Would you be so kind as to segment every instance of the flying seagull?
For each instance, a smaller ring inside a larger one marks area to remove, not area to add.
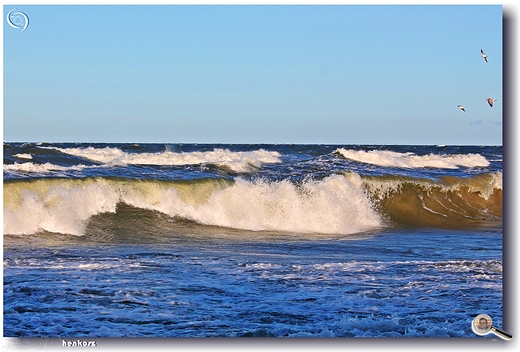
[[[483,51],[481,48],[481,55],[484,60],[487,64],[488,60],[487,62],[487,56]]]
[[[488,103],[490,106],[491,108],[493,105],[494,101],[498,101],[497,100],[492,98],[488,98],[486,99]]]
[[[465,106],[459,105],[458,104],[458,108],[464,112],[466,112],[466,111],[464,107]]]

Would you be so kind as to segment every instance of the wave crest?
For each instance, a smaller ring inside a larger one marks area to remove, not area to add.
[[[501,224],[502,212],[502,172],[477,175],[473,177],[443,177],[438,180],[424,179],[401,176],[367,176],[363,178],[364,186],[379,209],[392,223],[417,226],[425,226],[445,228],[459,228],[486,225],[494,226]]]
[[[50,163],[39,164],[31,162],[24,162],[26,163],[3,164],[3,170],[7,172],[26,173],[36,173],[43,174],[56,171],[68,171],[72,170],[79,171],[92,166],[79,165],[69,166],[63,166],[57,165]]]
[[[81,235],[85,234],[86,224],[92,216],[105,212],[115,212],[120,202],[139,208],[157,211],[171,217],[191,220],[201,224],[257,231],[261,230],[290,232],[347,234],[361,232],[382,226],[382,222],[362,188],[357,184],[340,175],[333,175],[320,181],[310,180],[297,185],[286,180],[269,182],[264,180],[250,181],[239,179],[233,182],[221,179],[208,179],[189,181],[157,181],[97,178],[79,179],[42,179],[34,181],[9,181],[4,186],[4,234],[29,234],[44,231]]]
[[[84,236],[89,221],[97,214],[116,213],[121,204],[163,214],[174,222],[178,219],[188,220],[204,225],[255,231],[270,231],[287,233],[324,234],[351,234],[375,230],[384,227],[398,225],[446,228],[458,228],[493,225],[501,225],[502,209],[502,173],[492,173],[469,177],[446,177],[436,180],[399,176],[361,176],[353,171],[329,176],[319,180],[310,179],[302,182],[237,179],[233,181],[213,178],[179,181],[108,178],[99,177],[78,179],[54,178],[31,180],[5,180],[4,185],[4,234],[18,235],[31,234],[44,231]],[[156,226],[138,215],[122,220],[134,224],[137,232]]]
[[[470,168],[473,167],[486,167],[490,165],[489,161],[484,157],[478,154],[444,155],[431,154],[423,155],[416,155],[410,152],[405,153],[383,150],[379,150],[367,151],[338,148],[334,152],[349,160],[385,167],[414,168],[432,168],[455,169],[462,167]]]
[[[263,149],[251,151],[237,152],[233,152],[227,149],[216,148],[211,151],[181,152],[179,153],[167,150],[159,153],[128,153],[118,148],[111,147],[101,148],[88,147],[86,148],[54,148],[63,153],[90,160],[98,163],[112,165],[153,165],[176,166],[206,164],[211,164],[230,169],[236,172],[248,172],[255,168],[258,168],[267,163],[280,163],[280,154],[275,151],[267,151]]]

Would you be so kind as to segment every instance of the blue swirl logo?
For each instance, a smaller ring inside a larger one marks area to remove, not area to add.
[[[22,32],[25,31],[29,24],[29,20],[28,16],[24,13],[19,11],[16,11],[16,9],[12,9],[7,15],[7,21],[10,26],[17,29],[21,29]]]

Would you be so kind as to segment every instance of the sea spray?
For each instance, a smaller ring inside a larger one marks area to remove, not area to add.
[[[41,231],[57,232],[78,235],[84,234],[86,222],[91,216],[105,212],[115,212],[117,204],[121,202],[138,208],[157,211],[171,216],[195,221],[201,224],[257,231],[262,230],[290,232],[351,234],[383,226],[379,216],[373,209],[372,205],[360,184],[340,175],[333,175],[322,180],[309,180],[299,184],[286,181],[247,180],[238,178],[235,182],[211,179],[186,181],[131,180],[98,178],[76,179],[42,179],[30,182],[24,181],[7,182],[4,188],[4,234],[29,234]]]

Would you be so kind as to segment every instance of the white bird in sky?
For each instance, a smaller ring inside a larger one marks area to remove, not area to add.
[[[487,56],[483,51],[481,48],[481,55],[484,60],[487,64],[488,60],[487,62]]]
[[[466,112],[465,107],[461,105],[458,105],[458,108],[464,112]]]
[[[492,98],[488,98],[486,99],[488,103],[490,106],[491,107],[493,107],[493,103],[498,100]]]

